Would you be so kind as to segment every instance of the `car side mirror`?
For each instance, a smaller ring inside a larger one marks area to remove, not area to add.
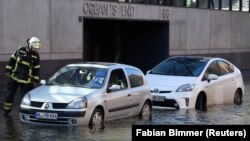
[[[116,84],[114,84],[108,88],[109,92],[116,91],[120,90],[121,88],[122,87]]]
[[[148,74],[152,71],[150,70],[149,70],[145,73]]]
[[[45,85],[46,84],[46,80],[42,79],[41,81],[40,79],[40,83],[41,85]]]
[[[214,74],[209,74],[207,78],[207,81],[210,82],[212,80],[217,80],[218,79],[218,75]]]

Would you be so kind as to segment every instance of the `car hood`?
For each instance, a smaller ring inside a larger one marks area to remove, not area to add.
[[[95,89],[81,88],[73,87],[55,86],[40,86],[34,89],[29,92],[31,97],[31,101],[40,101],[64,103],[68,103],[73,100],[79,97],[81,97],[87,95],[91,93],[95,93],[101,90],[99,89]]]
[[[163,75],[147,74],[146,77],[146,79],[148,83],[152,90],[153,89],[156,87],[160,88],[161,87],[170,87],[175,88],[185,84],[195,83],[193,82],[198,78],[196,77],[177,76]]]

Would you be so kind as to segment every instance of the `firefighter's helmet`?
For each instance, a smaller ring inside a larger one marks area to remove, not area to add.
[[[40,39],[36,37],[31,37],[28,41],[29,48],[34,48],[39,49],[41,45],[40,43]]]

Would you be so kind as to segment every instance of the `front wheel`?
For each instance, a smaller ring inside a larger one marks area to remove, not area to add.
[[[206,98],[204,94],[199,94],[196,100],[195,109],[197,110],[206,111],[207,110],[206,105]]]
[[[103,129],[104,127],[104,114],[102,110],[98,108],[96,108],[93,112],[90,119],[89,124],[89,128],[94,130]]]
[[[143,120],[151,120],[152,116],[151,112],[152,114],[152,107],[150,103],[151,102],[146,101],[144,104],[140,113],[140,118]]]

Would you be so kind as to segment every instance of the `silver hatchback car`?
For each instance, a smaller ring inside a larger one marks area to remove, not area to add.
[[[23,123],[45,124],[74,126],[79,125],[88,125],[90,129],[104,128],[104,121],[112,120],[125,117],[140,116],[144,120],[151,120],[151,113],[152,105],[150,88],[145,80],[145,76],[141,70],[135,67],[128,65],[115,63],[95,62],[85,62],[87,63],[70,64],[63,67],[52,76],[46,83],[45,79],[41,81],[42,85],[30,91],[24,96],[20,105],[20,118]]]

